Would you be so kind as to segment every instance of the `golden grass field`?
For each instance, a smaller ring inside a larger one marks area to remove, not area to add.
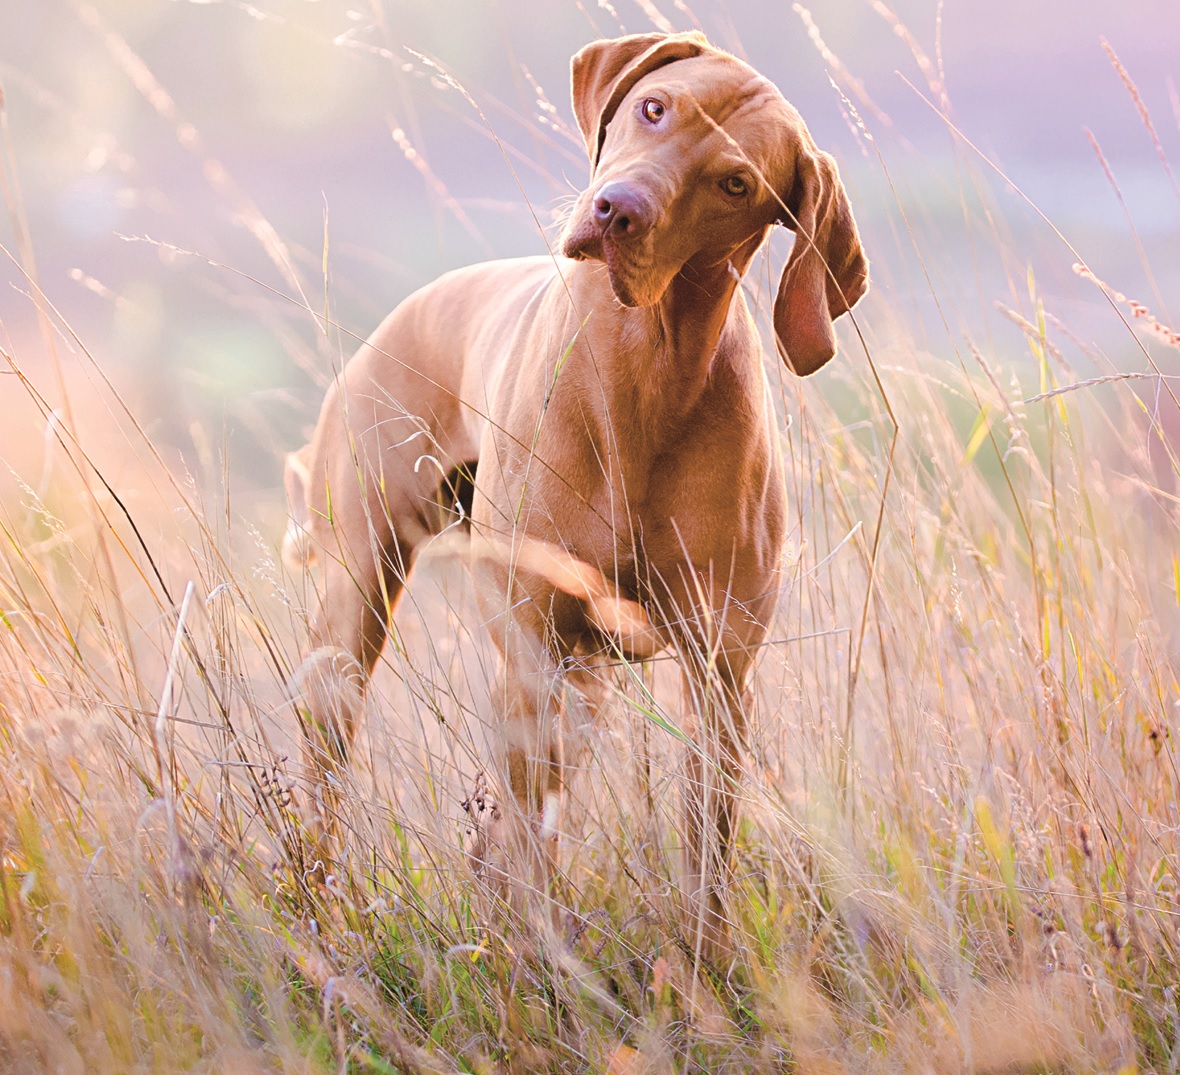
[[[786,586],[759,677],[730,905],[738,943],[732,967],[697,966],[676,890],[682,744],[675,664],[602,665],[609,701],[597,722],[568,721],[569,800],[562,827],[559,934],[496,916],[464,860],[462,798],[485,763],[492,659],[473,610],[461,539],[440,539],[420,563],[373,688],[345,808],[346,854],[321,887],[302,824],[298,715],[292,703],[313,580],[279,563],[280,518],[250,514],[165,460],[58,313],[43,302],[46,351],[69,351],[85,374],[61,381],[19,351],[2,355],[33,447],[0,517],[0,1067],[15,1072],[490,1072],[1108,1073],[1180,1072],[1180,772],[1177,768],[1180,634],[1180,442],[1174,422],[1178,337],[1136,303],[1091,280],[1125,328],[1125,366],[1087,350],[1021,267],[1011,279],[1018,348],[958,346],[938,364],[909,340],[904,319],[871,298],[858,310],[873,346],[844,324],[841,358],[813,385],[772,365],[793,514]],[[1022,266],[1019,248],[980,217],[978,228]],[[757,306],[766,306],[766,266],[747,283]],[[965,174],[988,175],[987,164],[971,156]],[[102,397],[101,419],[77,400]]]

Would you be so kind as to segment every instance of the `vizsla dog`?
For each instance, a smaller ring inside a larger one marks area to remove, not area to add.
[[[287,474],[305,542],[321,563],[321,597],[309,630],[318,658],[337,669],[336,687],[306,690],[310,758],[329,773],[345,763],[362,692],[386,639],[388,624],[417,549],[446,523],[438,494],[474,482],[470,511],[479,600],[504,662],[498,691],[503,749],[499,774],[511,788],[506,858],[551,855],[561,777],[557,726],[562,674],[587,652],[647,654],[671,644],[682,658],[692,711],[684,828],[687,894],[706,943],[726,942],[722,897],[749,702],[749,673],[777,599],[785,512],[782,464],[759,338],[739,283],[774,224],[796,233],[774,304],[773,325],[781,358],[799,376],[815,372],[836,353],[832,321],[850,309],[867,289],[867,264],[836,164],[817,149],[798,113],[768,79],[692,33],[636,35],[589,44],[572,59],[572,105],[590,157],[591,178],[565,223],[560,254],[480,264],[449,273],[403,301],[348,363],[325,399],[312,443],[293,458]]]

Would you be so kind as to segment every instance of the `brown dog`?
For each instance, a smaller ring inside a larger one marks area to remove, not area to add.
[[[749,671],[776,603],[784,528],[784,481],[760,341],[738,283],[774,224],[782,223],[797,234],[773,307],[778,349],[793,372],[810,375],[836,353],[832,320],[852,308],[867,288],[867,264],[835,163],[817,149],[798,114],[766,78],[694,34],[640,35],[591,43],[572,62],[573,106],[591,161],[591,183],[577,199],[562,236],[562,255],[493,262],[451,272],[402,302],[347,365],[325,400],[312,443],[292,460],[288,477],[310,548],[322,562],[321,599],[310,627],[320,658],[353,667],[356,690],[308,690],[313,761],[330,769],[345,763],[359,697],[385,642],[387,625],[416,550],[444,521],[438,507],[441,463],[450,491],[475,476],[471,518],[483,576],[477,590],[502,655],[503,772],[518,803],[513,854],[536,854],[553,830],[561,774],[555,725],[561,673],[575,656],[607,647],[642,654],[669,643],[681,654],[695,712],[684,834],[689,895],[706,943],[724,942],[721,898],[746,722]]]

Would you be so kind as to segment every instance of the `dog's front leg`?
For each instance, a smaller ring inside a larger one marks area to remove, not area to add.
[[[735,669],[722,659],[720,666],[699,656],[684,676],[685,712],[696,716],[689,722],[693,732],[686,763],[684,869],[690,932],[689,941],[695,955],[719,964],[732,953],[730,926],[723,899],[730,877],[732,843],[738,816],[737,792],[741,785],[742,760],[746,743],[746,717],[751,699],[749,693],[738,686],[745,677],[744,669]]]
[[[554,908],[549,896],[556,869],[562,784],[560,721],[561,666],[553,639],[552,599],[539,599],[535,592],[523,597],[520,585],[509,587],[502,563],[492,562],[490,576],[477,572],[477,593],[501,659],[499,675],[491,699],[496,718],[494,742],[496,784],[512,793],[501,798],[494,824],[485,826],[468,848],[475,871],[531,925],[551,922]]]
[[[547,893],[555,871],[560,814],[562,776],[559,709],[560,687],[558,663],[533,617],[510,617],[505,630],[496,634],[503,662],[493,701],[499,716],[496,752],[501,777],[511,791],[513,801],[505,812],[505,824],[500,841],[504,856],[511,867],[505,871],[518,884]]]
[[[498,698],[503,716],[501,730],[504,767],[517,806],[528,827],[523,837],[530,846],[528,853],[535,859],[547,881],[551,878],[555,863],[560,811],[562,772],[559,711],[560,687],[558,664],[550,648],[529,623],[515,623],[506,638],[502,679]]]

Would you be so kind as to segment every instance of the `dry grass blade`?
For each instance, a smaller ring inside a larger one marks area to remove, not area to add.
[[[736,938],[732,963],[701,965],[700,925],[681,898],[683,764],[715,684],[685,692],[674,655],[656,652],[645,610],[565,549],[522,542],[482,550],[573,593],[611,641],[599,656],[569,661],[560,725],[568,808],[555,837],[560,867],[552,915],[516,909],[476,882],[470,864],[472,782],[487,807],[501,791],[487,784],[494,670],[467,575],[474,549],[453,528],[423,551],[368,699],[355,768],[338,782],[342,853],[326,872],[304,814],[308,776],[298,761],[300,657],[316,578],[279,562],[280,514],[260,507],[280,468],[277,448],[257,483],[244,485],[236,458],[199,480],[171,465],[162,425],[140,415],[101,346],[88,349],[71,307],[41,292],[14,173],[17,145],[5,144],[5,197],[20,240],[9,255],[32,331],[3,339],[4,380],[34,419],[21,433],[56,461],[16,477],[0,512],[0,1070],[18,1072],[418,1073],[608,1072],[1020,1073],[1180,1071],[1176,719],[1180,704],[1180,476],[1169,418],[1180,338],[1157,298],[1150,309],[1097,277],[1049,222],[1066,281],[1093,300],[1114,340],[1097,343],[1027,271],[1034,242],[1004,238],[988,197],[963,194],[934,227],[963,210],[973,236],[1013,270],[1019,295],[977,297],[1000,330],[995,340],[956,327],[953,288],[921,219],[943,175],[911,199],[885,130],[872,130],[865,204],[897,220],[937,328],[924,338],[901,316],[896,277],[845,328],[844,361],[804,387],[769,362],[793,516],[772,638],[761,650],[748,756],[739,778],[698,767],[706,789],[728,779],[743,807],[726,899]],[[278,285],[205,254],[170,259],[259,298],[263,333],[286,318],[317,338],[353,339],[349,316],[308,306],[287,243],[186,125],[167,77],[148,68],[99,6],[77,5],[80,21],[197,161],[192,173],[247,223],[242,243],[282,275]],[[886,3],[873,2],[928,80],[927,106],[1005,184],[1008,180],[946,117],[940,2],[932,57]],[[431,150],[416,166],[454,219],[498,243],[399,104],[405,155]],[[36,323],[86,370],[88,400],[113,426],[55,413],[64,397]],[[794,10],[841,87],[857,130],[888,123],[797,3]],[[387,16],[378,3],[339,36],[350,57],[401,71],[403,51],[369,44]],[[497,140],[506,162],[528,157],[499,137],[482,102],[422,51],[414,62]],[[77,259],[86,302],[120,302],[118,282]],[[1104,46],[1168,168],[1141,94],[1109,45]],[[639,5],[653,25],[691,16],[684,3]],[[579,5],[587,23],[629,16],[604,2]],[[563,126],[545,106],[544,140]],[[331,258],[344,246],[334,211]],[[766,287],[746,279],[757,307]],[[527,75],[528,101],[545,98]]]
[[[1158,157],[1169,179],[1175,194],[1180,200],[1180,187],[1168,161],[1165,151],[1153,124],[1147,106],[1129,73],[1120,60],[1112,45],[1104,38],[1101,42],[1102,47],[1136,107],[1142,122],[1149,135]]]
[[[98,10],[91,4],[75,0],[75,6],[80,20],[100,36],[111,54],[130,80],[161,118],[172,125],[177,141],[201,163],[203,175],[211,187],[229,203],[237,217],[258,242],[288,285],[299,294],[304,306],[310,306],[286,245],[255,203],[230,175],[219,161],[208,153],[197,129],[185,119],[172,97],[151,70],[122,37],[109,28]]]

